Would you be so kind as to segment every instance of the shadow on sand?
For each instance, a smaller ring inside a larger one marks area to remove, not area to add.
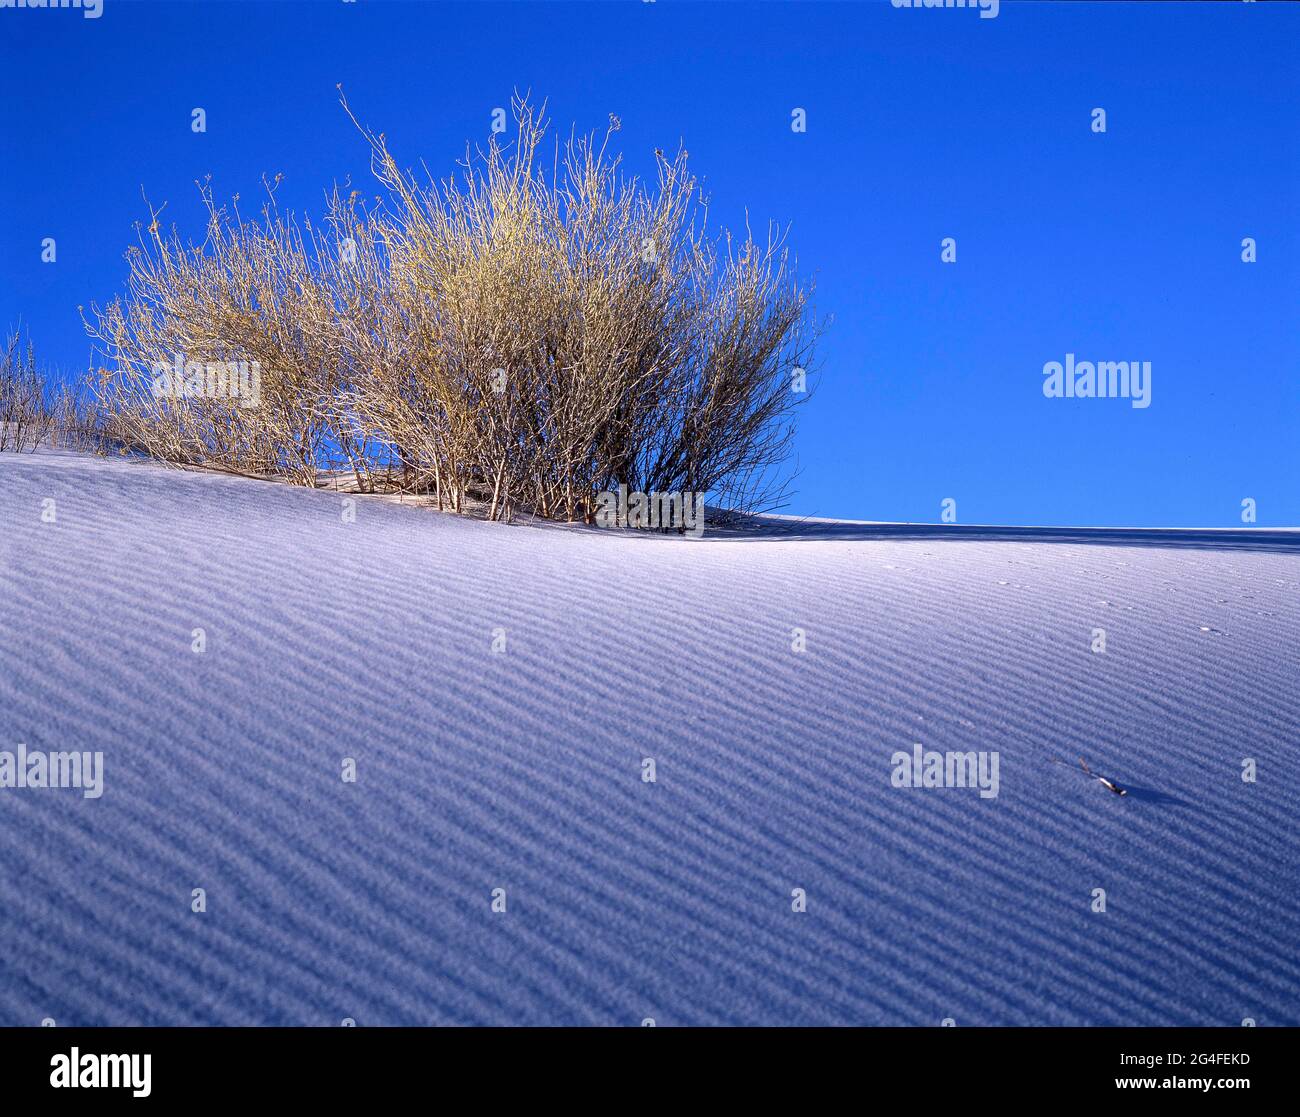
[[[995,526],[880,523],[802,519],[778,516],[744,516],[723,514],[707,522],[704,538],[725,541],[745,540],[801,540],[848,541],[895,540],[930,542],[952,541],[1049,543],[1266,552],[1300,555],[1300,529],[1195,529],[1066,527],[1003,527]]]
[[[1155,789],[1135,786],[1127,783],[1123,785],[1129,797],[1137,801],[1157,805],[1174,806],[1190,808],[1194,805],[1186,800]]]

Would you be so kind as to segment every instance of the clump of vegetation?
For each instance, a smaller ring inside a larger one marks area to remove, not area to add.
[[[37,366],[30,339],[24,347],[19,331],[13,331],[6,338],[0,353],[0,451],[31,452],[43,441],[47,440],[55,426],[56,414],[55,391],[44,372]]]
[[[711,503],[751,510],[779,503],[795,408],[808,396],[793,389],[797,370],[810,366],[815,338],[807,289],[796,282],[782,235],[764,241],[707,233],[707,210],[683,150],[671,159],[658,151],[653,185],[625,175],[610,143],[620,124],[612,116],[605,136],[572,137],[543,161],[544,114],[517,98],[513,139],[467,155],[458,175],[441,182],[400,169],[382,136],[362,128],[385,197],[371,209],[336,189],[320,227],[280,213],[271,182],[259,222],[217,207],[207,184],[201,187],[208,214],[206,239],[197,246],[163,231],[156,211],[130,251],[127,292],[86,322],[106,361],[94,393],[104,436],[163,460],[281,478],[309,486],[345,469],[363,492],[387,489],[434,494],[439,506],[459,511],[479,505],[494,519],[523,510],[554,519],[591,519],[595,493],[625,484],[633,490],[708,492]],[[257,405],[217,393],[159,391],[159,370],[189,362],[249,362],[261,373]]]

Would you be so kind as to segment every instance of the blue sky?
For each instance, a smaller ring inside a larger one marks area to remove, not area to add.
[[[820,387],[801,415],[794,513],[933,522],[949,497],[962,523],[1239,526],[1242,498],[1256,499],[1260,526],[1300,525],[1300,269],[1300,64],[1300,8],[1285,4],[1002,2],[997,19],[966,10],[895,10],[886,0],[837,3],[591,3],[197,2],[106,0],[99,20],[74,12],[0,9],[0,327],[24,323],[43,358],[71,369],[85,367],[90,351],[76,308],[119,291],[143,189],[186,234],[202,234],[196,179],[210,173],[218,198],[240,193],[251,215],[262,175],[284,174],[281,204],[315,217],[331,182],[369,182],[367,149],[336,103],[338,81],[361,119],[387,134],[398,160],[445,174],[516,88],[545,98],[558,128],[601,129],[614,111],[629,168],[649,173],[653,148],[685,145],[712,198],[712,220],[725,225],[787,223],[801,273],[816,280],[818,313],[832,320],[821,345]],[[1141,410],[1120,399],[1045,399],[1044,363],[1076,359],[1151,361],[1152,405]],[[956,239],[957,263],[940,262],[942,238]],[[1256,238],[1258,262],[1241,262],[1242,238]],[[40,262],[44,237],[57,239],[57,263]],[[206,109],[208,132],[191,132],[192,108]],[[807,132],[791,131],[792,109],[806,109]],[[1107,111],[1106,134],[1091,131],[1095,107]]]

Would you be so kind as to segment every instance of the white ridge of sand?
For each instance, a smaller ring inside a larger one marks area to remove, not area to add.
[[[695,540],[562,527],[488,524],[362,496],[345,523],[342,495],[69,453],[0,454],[0,748],[103,751],[104,796],[90,801],[74,790],[0,789],[0,1025],[317,1024],[657,1024],[1120,1025],[1300,1024],[1300,543],[1293,532],[1121,532],[781,522]],[[927,749],[998,752],[1000,793],[891,787],[890,756],[919,742]],[[1080,756],[1131,791],[1120,798],[1071,767]],[[1093,628],[1106,629],[1107,652],[1090,652]],[[192,889],[206,889],[207,912],[191,912]],[[792,889],[806,889],[807,912],[792,912]],[[1257,783],[1241,780],[1243,758],[1257,761]],[[507,911],[491,911],[492,889],[506,889]],[[357,761],[357,783],[339,778],[346,757]],[[645,757],[655,758],[657,783],[641,781]],[[791,651],[793,628],[806,630],[807,651]],[[506,629],[505,654],[491,652],[495,628]]]

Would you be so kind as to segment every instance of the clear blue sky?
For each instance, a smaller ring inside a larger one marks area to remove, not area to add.
[[[950,496],[963,523],[1239,526],[1242,497],[1257,499],[1260,526],[1300,525],[1300,237],[1300,7],[1275,3],[1003,2],[995,20],[964,10],[894,10],[886,0],[836,3],[583,3],[105,2],[100,20],[72,11],[0,10],[0,327],[23,321],[44,358],[70,368],[85,367],[90,350],[75,308],[120,290],[143,187],[185,234],[202,234],[195,179],[210,172],[219,198],[240,192],[251,215],[261,175],[283,173],[282,204],[316,216],[333,181],[368,182],[367,149],[336,103],[337,81],[364,122],[387,133],[398,160],[444,174],[517,87],[547,98],[556,125],[600,130],[614,111],[629,167],[647,173],[653,148],[685,144],[712,197],[715,222],[787,222],[802,272],[817,279],[819,313],[834,318],[822,344],[820,388],[800,419],[796,513],[933,522]],[[1150,360],[1153,403],[1043,398],[1043,364],[1074,352],[1080,360]],[[1258,263],[1241,263],[1241,239],[1257,238]],[[43,237],[57,238],[57,263],[40,262]],[[940,262],[942,238],[956,238],[957,263]],[[207,134],[190,131],[192,108],[207,110]],[[792,108],[807,109],[807,133],[791,132]],[[1107,110],[1107,134],[1092,133],[1093,108]]]

